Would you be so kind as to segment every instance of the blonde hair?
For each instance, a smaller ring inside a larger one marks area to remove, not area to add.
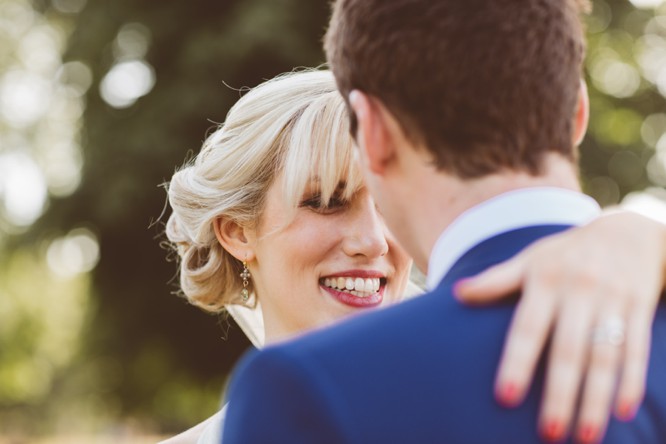
[[[353,161],[354,155],[345,105],[337,90],[332,74],[328,71],[308,70],[281,75],[250,90],[230,109],[225,122],[204,143],[200,153],[174,174],[168,186],[168,198],[173,211],[167,223],[166,235],[180,257],[180,286],[189,302],[208,311],[219,311],[229,304],[243,304],[240,297],[242,282],[239,276],[242,269],[241,262],[226,251],[216,239],[213,226],[216,219],[222,217],[247,227],[257,227],[268,190],[278,175],[283,174],[283,195],[290,206],[296,210],[308,184],[315,179],[323,203],[337,192],[348,198],[361,186],[361,176]]]

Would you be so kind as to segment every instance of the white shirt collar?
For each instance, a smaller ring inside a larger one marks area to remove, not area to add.
[[[561,188],[547,187],[534,187],[507,192],[485,201],[469,209],[456,218],[442,233],[436,242],[430,255],[426,283],[428,290],[435,289],[441,280],[460,257],[477,244],[496,235],[522,227],[555,224],[580,226],[600,215],[600,208],[594,199],[581,193]]]

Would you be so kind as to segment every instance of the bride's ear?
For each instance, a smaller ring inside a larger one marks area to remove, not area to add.
[[[254,234],[253,230],[244,227],[233,221],[223,217],[218,217],[213,221],[214,231],[217,239],[224,249],[237,259],[241,261],[251,261],[254,257]]]

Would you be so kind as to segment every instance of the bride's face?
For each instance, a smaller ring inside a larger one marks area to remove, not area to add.
[[[305,192],[293,218],[293,210],[287,206],[281,192],[282,178],[278,177],[269,190],[254,242],[255,259],[249,265],[254,287],[261,304],[266,331],[266,342],[282,339],[311,329],[328,325],[348,315],[400,300],[407,284],[411,260],[388,231],[367,189],[361,188],[348,202],[337,196],[333,196],[327,207],[321,204],[315,182]]]

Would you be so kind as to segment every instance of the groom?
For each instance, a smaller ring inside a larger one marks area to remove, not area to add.
[[[513,307],[509,304],[473,310],[459,305],[453,296],[454,284],[508,258],[539,238],[588,221],[599,212],[595,202],[581,194],[577,180],[575,145],[582,139],[587,124],[587,96],[580,80],[585,41],[575,0],[338,0],[326,39],[326,51],[339,86],[352,111],[352,123],[367,184],[388,224],[421,269],[428,270],[428,284],[432,293],[252,356],[242,363],[231,386],[223,443],[527,443],[564,440],[567,429],[564,419],[555,417],[537,427],[538,399],[543,387],[542,371],[519,409],[504,409],[492,399],[494,374]],[[605,443],[666,442],[666,394],[661,379],[649,378],[647,403],[632,424],[611,421]],[[612,306],[592,346],[610,353],[620,353],[611,335],[618,331]],[[581,442],[598,442],[604,432],[599,424],[579,424],[574,433]],[[653,349],[652,367],[666,369],[666,351]],[[666,313],[657,312],[654,336],[666,334]]]

